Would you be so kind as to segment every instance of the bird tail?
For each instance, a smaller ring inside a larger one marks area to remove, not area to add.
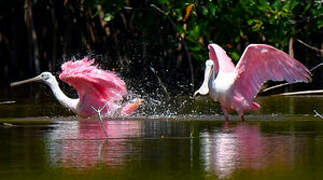
[[[143,99],[137,98],[136,98],[131,101],[125,104],[122,108],[121,112],[121,116],[129,116],[133,114],[142,104],[143,103]]]

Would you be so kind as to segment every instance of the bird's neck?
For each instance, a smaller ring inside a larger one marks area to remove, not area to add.
[[[77,107],[79,100],[80,99],[74,99],[67,97],[64,93],[60,88],[56,79],[53,82],[48,84],[57,100],[58,100],[60,104],[67,108],[71,110],[75,113],[77,113]]]
[[[212,68],[213,68],[211,74],[209,82],[209,87],[213,87],[215,80],[216,76],[215,78],[216,73],[216,69],[214,65]]]
[[[213,67],[211,74],[209,82],[209,85],[208,83],[210,91],[209,94],[212,98],[213,100],[217,102],[218,100],[218,96],[220,95],[218,95],[216,86],[215,82],[216,78],[218,75],[217,73],[216,75],[216,69],[213,65],[212,69]]]

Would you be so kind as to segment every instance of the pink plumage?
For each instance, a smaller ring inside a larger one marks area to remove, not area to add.
[[[235,67],[230,57],[228,57],[224,49],[222,49],[219,45],[215,44],[212,44],[208,46],[210,50],[209,53],[209,58],[214,61],[215,67],[215,73],[230,73],[234,71],[235,69]]]
[[[311,81],[311,74],[309,70],[302,64],[298,61],[284,52],[273,47],[268,45],[262,44],[252,44],[247,47],[242,56],[239,62],[236,67],[236,71],[237,75],[234,85],[234,94],[240,94],[251,104],[259,91],[261,87],[265,82],[269,80],[278,81],[286,81],[290,83],[301,82],[307,82]]]
[[[128,116],[134,113],[142,103],[141,99],[137,98],[127,103],[123,104],[123,96],[127,95],[127,89],[124,81],[121,79],[113,72],[101,69],[94,65],[94,59],[90,60],[87,58],[75,61],[68,61],[62,65],[62,71],[59,77],[62,80],[75,88],[78,94],[79,98],[68,98],[60,88],[57,80],[53,74],[49,72],[43,72],[39,75],[35,77],[17,82],[11,83],[11,86],[17,86],[26,83],[40,81],[46,83],[50,88],[60,104],[77,114],[83,117],[98,115],[98,111],[102,116]],[[104,129],[103,123],[101,118],[99,118],[101,123]],[[103,132],[107,135],[106,131]]]
[[[222,48],[216,44],[210,44],[208,47],[210,51],[209,54],[210,59],[206,63],[205,78],[201,88],[194,94],[207,94],[210,90],[210,95],[215,101],[219,101],[227,121],[228,119],[228,112],[236,111],[240,116],[243,121],[243,112],[260,109],[260,107],[254,100],[262,85],[268,80],[294,82],[311,82],[311,73],[305,66],[295,59],[286,54],[286,53],[271,46],[263,44],[252,44],[247,47],[235,68],[230,58]]]
[[[62,65],[62,71],[59,78],[63,81],[74,87],[77,91],[80,99],[79,106],[77,107],[80,112],[80,116],[87,116],[94,115],[96,112],[90,107],[92,106],[96,108],[103,107],[108,101],[108,106],[105,113],[114,113],[116,109],[120,108],[117,102],[123,100],[123,96],[127,94],[127,89],[124,81],[119,78],[115,73],[110,71],[99,69],[97,65],[93,65],[94,61],[87,58],[76,61],[68,61]]]

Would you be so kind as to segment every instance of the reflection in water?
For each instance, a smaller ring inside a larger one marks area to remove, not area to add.
[[[237,143],[236,138],[233,138],[231,134],[223,133],[218,133],[214,135],[215,139],[211,139],[209,134],[208,138],[203,139],[201,149],[201,153],[202,159],[205,159],[206,170],[210,171],[214,170],[215,173],[224,176],[226,176],[230,174],[234,171],[236,165],[237,151],[236,147]]]
[[[104,121],[109,135],[109,140],[105,139],[105,135],[99,122],[100,121],[71,121],[62,123],[68,123],[68,125],[61,125],[50,134],[51,142],[50,146],[52,151],[50,152],[51,160],[54,164],[66,167],[73,167],[82,168],[95,166],[99,163],[103,163],[112,166],[122,165],[128,150],[130,152],[134,150],[128,142],[127,144],[128,138],[137,137],[140,135],[141,126],[140,121]]]
[[[131,162],[140,158],[155,157],[162,158],[161,154],[158,154],[158,151],[150,151],[150,148],[157,148],[158,142],[161,139],[165,137],[172,137],[176,136],[180,138],[189,136],[190,130],[185,128],[185,124],[181,122],[158,121],[118,120],[114,120],[104,121],[108,133],[109,139],[106,138],[99,121],[85,120],[83,121],[63,121],[58,123],[56,127],[52,132],[48,134],[49,141],[48,142],[50,158],[51,163],[56,166],[86,168],[94,167],[100,164],[111,167],[118,167],[127,165],[127,162]],[[169,152],[165,149],[162,149],[161,152]]]
[[[201,122],[199,130],[195,128],[194,123],[189,125],[185,122],[156,120],[142,121],[132,120],[128,121],[122,120],[105,121],[110,139],[106,139],[103,131],[98,121],[64,121],[59,123],[49,134],[48,146],[51,164],[58,167],[89,168],[96,167],[101,165],[112,168],[132,166],[141,166],[144,162],[157,163],[152,165],[158,166],[158,163],[166,163],[161,166],[170,167],[175,162],[188,163],[192,164],[186,168],[193,170],[199,167],[209,173],[214,174],[220,178],[224,178],[232,176],[236,171],[248,169],[257,170],[262,170],[272,166],[290,168],[295,165],[295,159],[299,154],[303,152],[302,148],[306,142],[302,137],[296,137],[292,135],[285,136],[277,134],[265,134],[260,131],[261,123],[232,123],[222,125],[217,123],[213,124],[211,123],[205,127]],[[193,127],[194,131],[198,131],[199,137],[188,138]]]
[[[251,169],[258,170],[266,168],[266,167],[274,164],[282,166],[291,166],[294,161],[294,156],[295,146],[297,143],[293,137],[278,136],[272,137],[267,137],[262,134],[261,133],[258,125],[253,125],[243,123],[236,125],[225,125],[223,129],[219,132],[212,133],[206,132],[201,133],[201,137],[205,137],[201,140],[201,156],[204,161],[204,163],[206,170],[215,173],[221,178],[228,177],[235,171],[241,169]],[[298,142],[300,146],[302,144]]]
[[[51,105],[44,96],[35,102],[28,100],[20,101],[15,104],[1,105],[0,110],[1,122],[7,122],[17,125],[12,127],[5,126],[0,123],[0,179],[20,179],[12,176],[20,175],[21,179],[32,179],[31,174],[37,179],[78,179],[130,179],[154,179],[209,179],[215,178],[250,179],[323,179],[322,171],[323,167],[322,155],[323,151],[323,121],[317,117],[313,117],[313,109],[322,114],[323,110],[323,97],[303,97],[258,97],[258,102],[263,106],[261,110],[250,115],[245,123],[233,121],[225,125],[220,116],[208,116],[214,107],[209,104],[199,104],[189,107],[190,103],[186,103],[184,107],[189,116],[168,117],[158,116],[151,119],[145,117],[137,121],[141,117],[131,120],[110,120],[105,122],[111,139],[106,140],[104,133],[97,119],[89,120],[80,120],[75,117],[42,118],[38,116],[47,115],[58,116],[66,113],[65,109],[57,104]],[[196,116],[191,111],[198,106],[205,107],[205,114]],[[21,119],[11,119],[6,117],[25,117]],[[82,172],[74,171],[69,168],[76,168]],[[188,138],[192,133],[195,138]],[[275,118],[271,117],[274,112]]]

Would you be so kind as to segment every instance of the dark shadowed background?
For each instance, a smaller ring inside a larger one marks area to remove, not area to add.
[[[192,94],[201,83],[203,75],[204,61],[208,59],[207,45],[211,42],[221,45],[228,53],[236,63],[246,46],[251,43],[264,43],[272,45],[288,53],[289,40],[294,40],[293,47],[294,57],[310,68],[322,62],[322,51],[314,50],[303,45],[298,40],[302,41],[321,50],[323,46],[323,9],[321,1],[270,0],[272,1],[258,0],[234,1],[229,0],[215,1],[204,0],[196,1],[179,0],[175,1],[163,0],[95,0],[81,1],[61,0],[14,0],[0,2],[0,86],[4,88],[11,82],[34,76],[43,71],[50,71],[57,75],[60,71],[60,66],[63,62],[88,56],[95,58],[97,62],[103,68],[115,71],[127,81],[129,87],[138,90],[143,90],[147,93],[158,90],[162,94],[176,95],[181,94]],[[323,77],[322,68],[318,68],[313,74],[313,83],[306,85],[293,85],[287,88],[296,90],[315,89],[323,88]]]

